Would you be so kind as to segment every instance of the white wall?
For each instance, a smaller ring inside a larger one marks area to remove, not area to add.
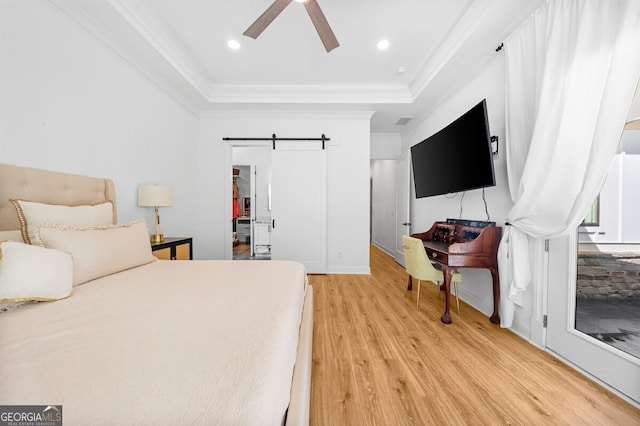
[[[640,180],[640,130],[624,130],[622,136],[618,151],[612,162],[605,182],[599,197],[599,212],[600,219],[599,226],[580,227],[580,236],[581,249],[608,251],[637,251],[640,247],[640,223],[637,218],[637,213],[640,209],[640,188],[637,184]]]
[[[375,132],[371,134],[371,151],[370,155],[372,160],[379,159],[396,159],[401,156],[402,140],[400,133],[385,133]]]
[[[327,188],[328,204],[328,273],[369,273],[369,200],[370,112],[339,112],[253,111],[235,111],[205,114],[201,119],[199,129],[198,174],[199,189],[198,222],[202,225],[201,234],[203,238],[194,243],[196,249],[208,258],[225,258],[225,222],[230,215],[229,208],[219,201],[225,199],[225,192],[230,191],[230,174],[226,169],[226,162],[231,162],[231,147],[222,141],[224,137],[240,138],[244,137],[267,138],[274,134],[280,137],[314,138],[324,134],[332,140],[328,144],[328,184]],[[305,214],[302,207],[299,214]]]
[[[428,137],[450,123],[483,99],[487,98],[487,106],[491,135],[499,136],[499,154],[494,157],[494,163],[497,186],[485,189],[490,219],[496,222],[498,226],[504,226],[505,218],[512,205],[509,195],[504,152],[509,141],[505,141],[505,70],[504,55],[497,55],[493,62],[479,75],[438,107],[427,117],[421,121],[403,137],[403,152]],[[487,220],[481,190],[468,191],[463,198],[461,215],[461,194],[416,199],[412,187],[411,232],[423,232],[429,229],[433,222],[451,218]],[[460,297],[485,314],[490,315],[493,309],[491,275],[488,270],[476,269],[462,269],[463,281],[460,287]],[[533,312],[531,288],[525,295],[525,306],[515,314],[513,330],[526,337],[530,337],[530,323]],[[454,161],[451,161],[451,173],[464,173],[464,170],[456,170]]]
[[[397,223],[396,216],[396,160],[373,160],[371,163],[371,178],[372,182],[371,207],[371,242],[391,255],[393,255],[395,248]]]
[[[116,187],[119,222],[126,222],[141,217],[153,224],[153,209],[137,207],[137,188],[139,184],[152,183],[166,184],[173,188],[174,206],[161,209],[163,230],[167,236],[191,236],[196,228],[189,219],[195,207],[195,193],[193,184],[197,176],[194,166],[196,159],[197,118],[186,110],[122,59],[47,2],[30,0],[0,2],[0,162],[59,171],[112,178]]]
[[[392,256],[395,250],[396,227],[396,199],[395,195],[396,169],[396,159],[400,157],[402,152],[402,136],[398,133],[387,133],[373,132],[371,138],[371,242]]]

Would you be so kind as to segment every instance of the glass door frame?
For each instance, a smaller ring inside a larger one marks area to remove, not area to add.
[[[640,359],[596,339],[575,329],[578,242],[577,229],[566,235],[549,240],[547,307],[547,317],[546,348],[610,389],[640,409]]]

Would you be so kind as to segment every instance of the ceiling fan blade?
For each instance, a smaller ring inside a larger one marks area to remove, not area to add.
[[[284,9],[284,8],[290,4],[292,0],[275,0],[273,4],[243,33],[243,35],[256,39],[265,29]]]
[[[311,19],[322,42],[327,52],[329,52],[339,46],[339,43],[326,18],[319,6],[316,0],[307,0],[304,5]]]
[[[624,125],[624,130],[640,130],[640,118],[627,122],[625,126]]]

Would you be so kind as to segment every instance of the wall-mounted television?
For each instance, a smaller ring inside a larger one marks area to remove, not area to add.
[[[411,147],[412,166],[416,197],[420,198],[495,186],[495,177],[490,133],[485,99],[479,103],[446,127],[421,142]]]

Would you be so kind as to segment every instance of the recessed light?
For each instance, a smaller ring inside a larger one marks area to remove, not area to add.
[[[398,66],[396,70],[396,74],[399,75],[403,75],[406,71],[406,67],[402,66]]]
[[[236,40],[232,39],[227,42],[228,47],[234,50],[238,50],[240,47],[240,43]]]
[[[308,0],[296,0],[297,2],[302,3],[306,2]]]
[[[386,50],[389,46],[389,41],[385,39],[381,40],[377,43],[377,48],[380,50]]]

